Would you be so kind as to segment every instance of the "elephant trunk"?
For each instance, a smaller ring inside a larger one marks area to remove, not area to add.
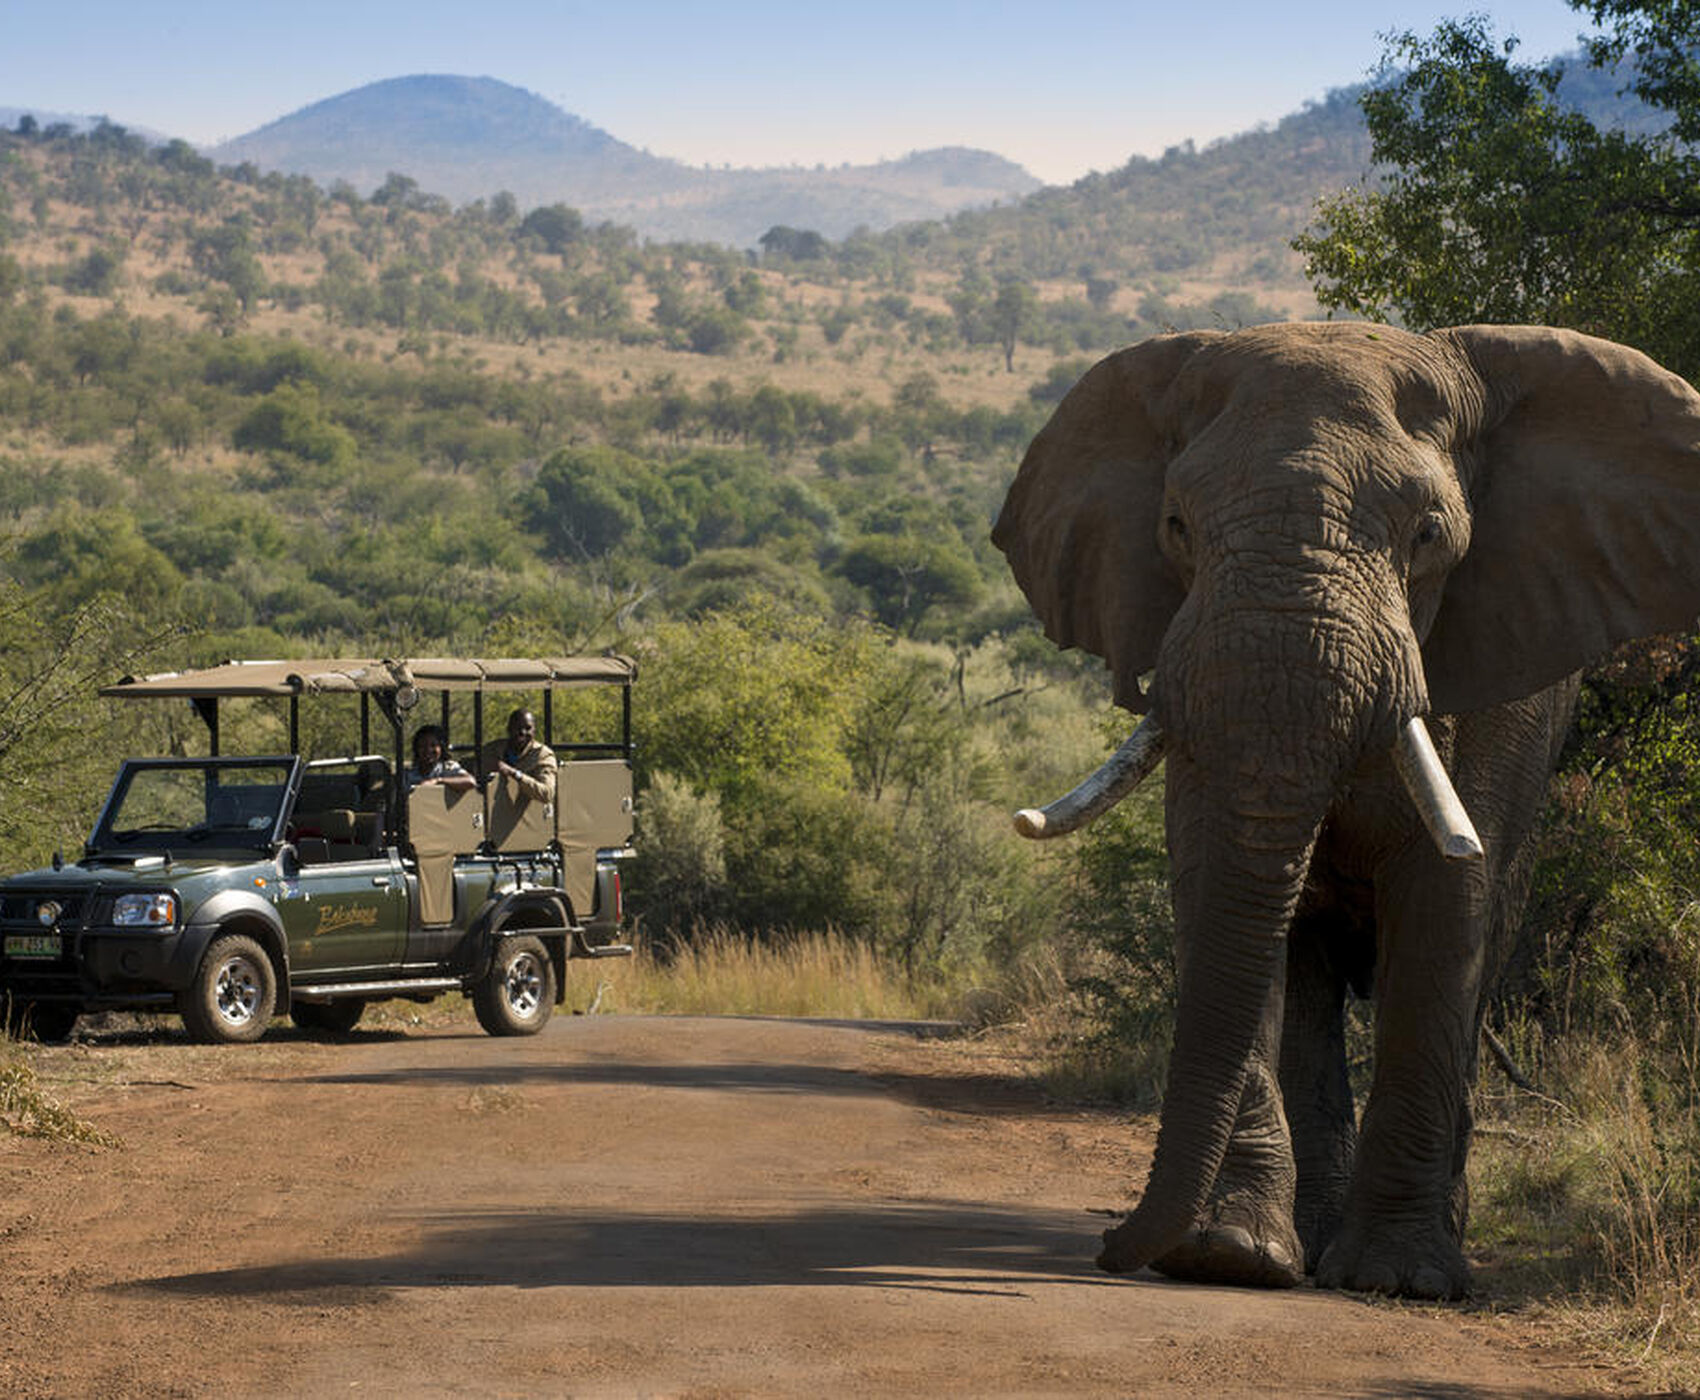
[[[1273,663],[1246,662],[1207,628],[1173,653],[1154,690],[1160,720],[1168,732],[1166,801],[1179,978],[1174,1039],[1157,1145],[1146,1189],[1127,1221],[1106,1235],[1100,1263],[1112,1272],[1131,1270],[1160,1259],[1180,1244],[1206,1210],[1244,1104],[1274,1089],[1289,930],[1304,888],[1318,833],[1335,799],[1368,756],[1390,749],[1408,717],[1421,705],[1420,673],[1391,646],[1350,684],[1334,668],[1305,662],[1306,638],[1295,625],[1270,629],[1281,643]]]

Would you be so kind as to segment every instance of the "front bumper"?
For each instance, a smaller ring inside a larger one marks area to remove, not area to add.
[[[88,928],[56,930],[60,948],[54,956],[0,954],[0,993],[19,1001],[77,1003],[86,1010],[113,1009],[171,1003],[177,992],[189,987],[196,965],[186,930],[140,931],[97,926]],[[39,926],[26,927],[8,922],[0,923],[0,951],[14,938],[38,939],[44,936]]]

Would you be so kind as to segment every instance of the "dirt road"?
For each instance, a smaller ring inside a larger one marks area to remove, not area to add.
[[[28,1396],[372,1395],[785,1396],[1204,1395],[1519,1396],[1595,1391],[1610,1379],[1493,1321],[1454,1310],[1407,1308],[1303,1290],[1273,1294],[1108,1278],[1090,1265],[1104,1210],[1124,1208],[1145,1164],[1134,1129],[1108,1115],[1048,1107],[1033,1089],[987,1073],[960,1046],[897,1028],[757,1020],[560,1017],[537,1039],[496,1041],[478,1034],[465,1026],[358,1035],[340,1045],[296,1037],[285,1024],[258,1047],[194,1048],[171,1031],[41,1051],[37,1071],[58,1098],[125,1140],[119,1151],[0,1137],[0,1394]]]

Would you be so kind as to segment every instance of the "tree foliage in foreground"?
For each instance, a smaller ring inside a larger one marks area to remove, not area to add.
[[[1700,157],[1680,136],[1700,124],[1700,96],[1687,55],[1700,41],[1700,10],[1687,4],[1622,2],[1589,6],[1619,29],[1590,49],[1590,62],[1606,68],[1627,53],[1636,59],[1632,89],[1671,120],[1666,130],[1645,135],[1604,128],[1560,101],[1561,68],[1517,64],[1514,41],[1496,42],[1482,17],[1444,24],[1428,39],[1407,34],[1395,40],[1384,61],[1384,78],[1362,98],[1381,179],[1321,201],[1312,227],[1296,240],[1323,306],[1381,320],[1397,318],[1417,328],[1477,322],[1528,322],[1572,327],[1634,345],[1690,377],[1700,368]]]

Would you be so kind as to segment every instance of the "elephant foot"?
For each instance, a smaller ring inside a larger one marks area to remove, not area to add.
[[[1147,1262],[1143,1250],[1131,1239],[1127,1221],[1121,1225],[1104,1231],[1102,1237],[1103,1247],[1095,1260],[1096,1265],[1107,1273],[1118,1274],[1135,1271]]]
[[[1152,1262],[1153,1269],[1181,1281],[1273,1288],[1292,1287],[1304,1281],[1303,1250],[1288,1209],[1260,1210],[1253,1201],[1232,1196],[1215,1202],[1179,1245]]]
[[[1293,1287],[1304,1280],[1303,1256],[1297,1236],[1289,1224],[1270,1225],[1243,1212],[1222,1212],[1196,1223],[1180,1244],[1149,1263],[1153,1269],[1179,1281],[1267,1288]],[[1104,1246],[1096,1262],[1109,1273],[1128,1272],[1148,1262],[1126,1224],[1104,1232]]]
[[[1315,1272],[1318,1287],[1358,1291],[1431,1300],[1459,1300],[1470,1292],[1470,1268],[1456,1242],[1438,1227],[1415,1231],[1404,1228],[1348,1225],[1326,1250]]]

